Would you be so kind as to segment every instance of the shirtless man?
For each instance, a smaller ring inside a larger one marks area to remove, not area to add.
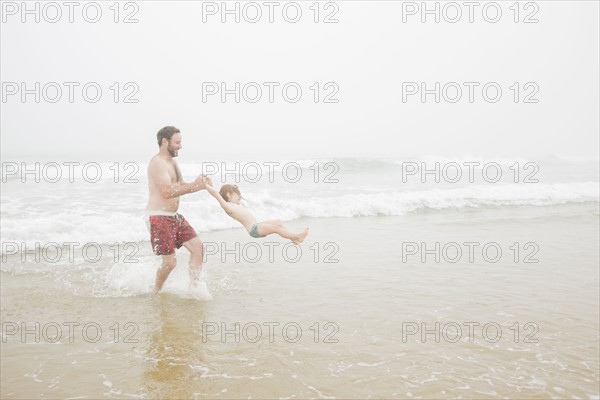
[[[200,288],[199,281],[204,249],[203,243],[183,216],[177,212],[179,206],[180,196],[205,189],[207,184],[212,184],[212,180],[204,175],[199,175],[191,184],[183,181],[179,167],[174,159],[182,147],[181,143],[182,139],[180,131],[176,127],[168,126],[161,129],[157,134],[157,139],[160,150],[149,162],[148,169],[149,200],[146,208],[148,224],[151,236],[151,245],[155,254],[162,256],[162,263],[156,272],[155,293],[160,291],[169,275],[176,265],[176,257],[175,250],[183,246],[190,251],[189,271],[190,279],[190,292],[192,296],[201,299],[211,299],[210,295],[205,287]]]

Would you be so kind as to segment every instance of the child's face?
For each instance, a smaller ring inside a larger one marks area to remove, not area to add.
[[[235,204],[240,204],[241,198],[240,194],[235,192],[231,192],[230,194],[229,192],[229,201]]]

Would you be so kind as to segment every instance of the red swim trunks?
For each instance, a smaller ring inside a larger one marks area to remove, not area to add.
[[[180,213],[174,216],[154,215],[149,216],[151,238],[151,242],[154,254],[159,255],[169,255],[175,252],[176,247],[178,249],[186,242],[197,236],[196,232]]]

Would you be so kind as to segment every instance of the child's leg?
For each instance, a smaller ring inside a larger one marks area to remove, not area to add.
[[[277,234],[284,238],[288,239],[296,243],[301,243],[304,239],[308,233],[308,229],[306,229],[300,233],[294,233],[285,228],[283,225],[277,225],[269,223],[270,221],[258,223],[257,227],[259,235],[266,236],[272,234]]]
[[[267,224],[274,225],[283,226],[283,222],[280,220],[269,220],[261,222],[261,224]]]

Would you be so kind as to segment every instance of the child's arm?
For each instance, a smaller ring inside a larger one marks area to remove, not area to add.
[[[230,214],[231,209],[230,204],[224,199],[222,197],[216,190],[215,188],[209,185],[206,185],[206,190],[218,201],[223,210]]]

